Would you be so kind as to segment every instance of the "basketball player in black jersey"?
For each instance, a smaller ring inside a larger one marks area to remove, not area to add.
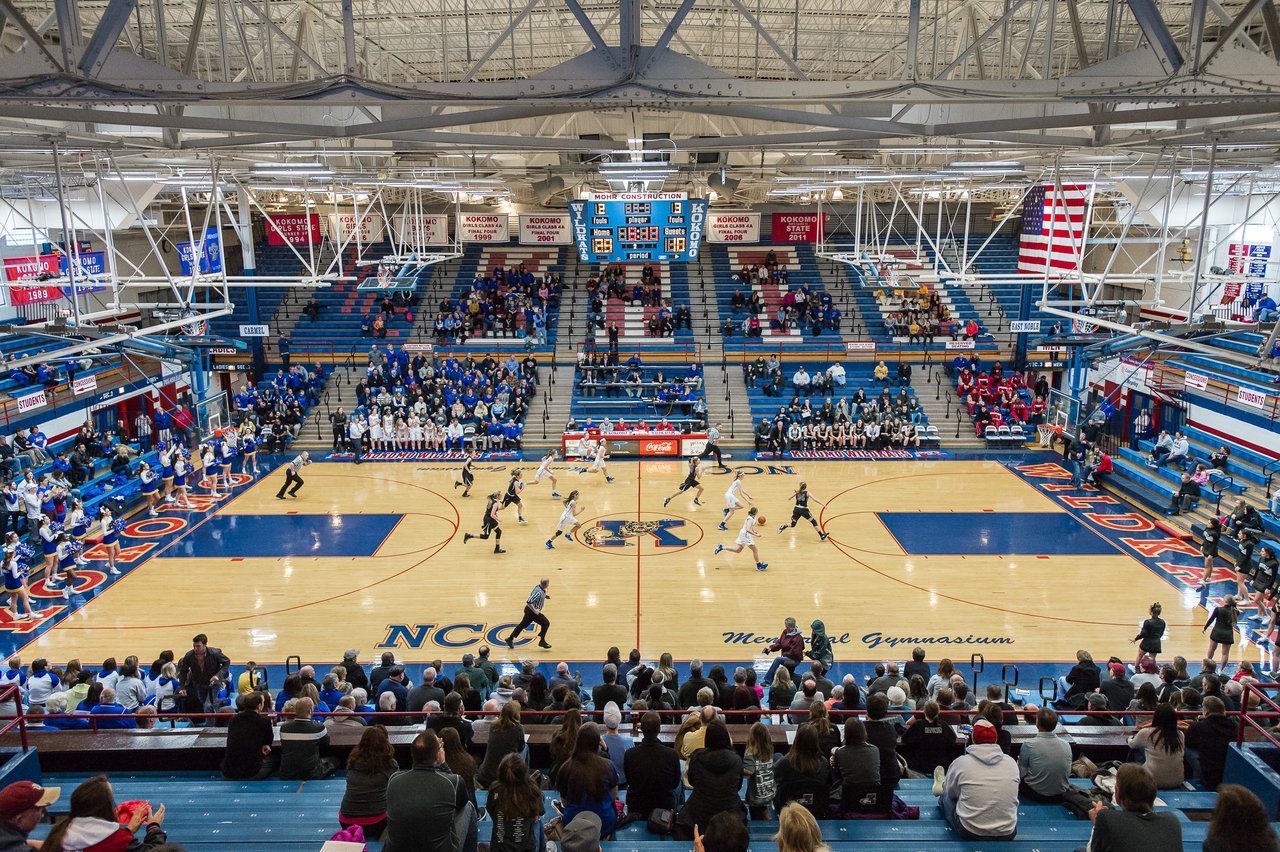
[[[697,489],[693,502],[694,505],[703,505],[700,501],[703,491],[703,487],[698,480],[699,466],[699,458],[695,456],[689,459],[689,469],[686,477],[675,493],[662,501],[664,508],[678,495],[692,489]]]
[[[828,534],[821,530],[811,512],[808,505],[809,501],[812,500],[820,505],[825,506],[826,504],[816,498],[811,496],[807,490],[807,483],[801,482],[798,489],[793,493],[794,506],[789,524],[783,524],[778,527],[779,535],[789,527],[794,528],[799,520],[807,519],[819,534],[821,542],[827,540]]]
[[[506,492],[502,499],[502,509],[510,505],[515,505],[519,524],[524,526],[527,522],[522,515],[522,501],[519,493],[524,489],[524,484],[521,478],[523,472],[519,469],[514,469],[512,473]]]
[[[461,485],[465,488],[461,497],[469,497],[469,490],[474,482],[475,477],[472,471],[473,463],[481,456],[479,452],[474,451],[465,459],[461,474],[461,481],[453,483],[455,489]]]
[[[502,533],[500,522],[499,513],[502,507],[500,504],[501,492],[492,492],[488,497],[488,501],[482,523],[482,533],[478,535],[464,532],[463,540],[464,544],[474,537],[487,540],[492,536],[495,540],[494,554],[499,554],[507,552],[500,545]]]

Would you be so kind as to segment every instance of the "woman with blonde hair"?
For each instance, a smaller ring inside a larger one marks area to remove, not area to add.
[[[820,829],[815,818],[804,806],[794,802],[785,806],[779,814],[779,831],[772,837],[778,848],[778,852],[825,852],[830,849],[823,841]]]
[[[786,665],[779,665],[776,670],[770,688],[768,700],[769,709],[774,710],[789,709],[796,693],[796,688],[789,669]]]

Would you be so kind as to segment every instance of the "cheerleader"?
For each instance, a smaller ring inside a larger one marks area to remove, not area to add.
[[[109,508],[102,506],[98,516],[101,533],[99,544],[105,552],[110,574],[115,576],[120,574],[117,568],[117,561],[119,554],[119,540],[114,518]]]
[[[469,489],[473,485],[475,477],[472,469],[475,461],[479,458],[480,453],[473,450],[467,457],[464,462],[461,472],[461,477],[460,481],[455,481],[454,486],[455,490],[460,484],[464,489],[461,497],[469,497]]]
[[[522,499],[520,495],[524,487],[524,483],[521,478],[523,472],[519,469],[514,469],[502,500],[502,508],[512,505],[516,506],[518,525],[526,525],[527,521],[523,518],[522,509]]]
[[[560,497],[556,490],[558,486],[557,479],[551,471],[550,464],[557,459],[557,452],[553,450],[544,455],[533,479],[532,485],[536,485],[543,479],[550,479],[552,490],[550,496],[554,498]]]
[[[756,562],[757,570],[762,571],[767,570],[768,564],[761,561],[755,538],[760,536],[757,519],[758,508],[753,506],[749,509],[740,532],[733,546],[726,546],[722,544],[717,544],[713,556],[722,552],[740,553],[744,548],[748,548]]]
[[[173,479],[174,475],[173,464],[174,452],[172,447],[162,443],[159,454],[159,462],[161,469],[160,477],[163,487],[163,493],[162,498],[164,503],[172,503],[175,499],[172,494]]]
[[[223,490],[229,492],[233,488],[232,478],[232,470],[234,459],[237,454],[236,436],[234,432],[224,432],[219,455],[218,462]]]
[[[423,449],[424,432],[420,418],[415,413],[410,415],[408,422],[409,440],[412,448],[415,452]]]
[[[211,499],[221,499],[217,491],[217,477],[215,463],[215,455],[211,446],[207,444],[201,444],[197,452],[201,454],[201,461],[204,477],[204,481],[209,490]]]
[[[76,564],[80,566],[86,565],[87,561],[83,556],[83,552],[88,529],[88,520],[81,501],[77,499],[72,501],[72,507],[64,524],[70,529],[71,537],[77,544]]]
[[[178,505],[184,508],[194,508],[188,497],[187,486],[187,480],[191,470],[191,466],[185,458],[180,455],[174,462],[174,482],[173,489],[178,501]]]
[[[141,492],[148,505],[148,514],[155,517],[158,513],[157,507],[158,503],[158,483],[156,474],[147,462],[141,462],[140,469]]]
[[[663,500],[664,509],[678,495],[692,489],[697,489],[693,501],[693,505],[702,505],[700,498],[704,490],[698,479],[699,467],[699,456],[692,456],[689,460],[689,469],[685,479],[674,494]]]
[[[1215,562],[1219,552],[1219,542],[1222,535],[1221,519],[1215,516],[1209,520],[1204,529],[1200,551],[1204,561],[1204,569],[1200,580],[1195,587],[1197,590],[1208,586]]]
[[[257,457],[257,439],[250,426],[241,437],[240,451],[242,456],[242,474],[253,476],[258,474]]]
[[[23,621],[38,617],[31,603],[27,581],[27,572],[25,564],[20,560],[16,552],[19,540],[17,533],[11,532],[6,535],[3,550],[3,563],[4,587],[9,596],[11,616],[14,621]],[[26,614],[20,612],[24,604],[26,609]]]
[[[598,472],[604,475],[606,483],[612,483],[615,479],[608,475],[606,460],[608,456],[606,439],[601,438],[595,449],[595,454],[593,462],[589,468],[580,469],[580,473],[594,473]]]
[[[560,535],[564,535],[567,541],[574,542],[573,535],[580,529],[581,523],[577,516],[579,508],[576,504],[580,493],[574,489],[563,501],[564,506],[555,532],[545,543],[547,549],[554,549],[553,541]]]
[[[500,524],[499,513],[501,509],[500,501],[502,496],[500,492],[494,492],[489,495],[482,523],[482,533],[478,535],[464,532],[463,541],[465,545],[471,538],[489,539],[492,535],[495,539],[494,553],[499,554],[507,552],[500,545],[502,532]]]
[[[735,472],[734,479],[725,494],[725,508],[723,512],[723,519],[718,528],[722,531],[728,531],[727,523],[735,512],[740,509],[746,508],[753,499],[742,486],[743,471],[739,470]]]
[[[55,577],[57,565],[57,535],[53,529],[53,520],[46,514],[39,520],[38,535],[41,542],[42,554],[44,561],[42,566],[44,571],[47,584]]]
[[[794,503],[790,523],[779,525],[778,530],[779,535],[789,527],[794,528],[799,520],[807,519],[818,533],[821,541],[826,541],[829,535],[820,528],[810,510],[808,504],[811,499],[816,503],[825,507],[825,503],[810,495],[807,489],[807,483],[801,482],[798,489],[793,493],[792,498]]]
[[[77,581],[76,566],[76,552],[69,533],[64,532],[58,535],[56,547],[56,554],[58,571],[62,574],[62,597],[67,600]]]

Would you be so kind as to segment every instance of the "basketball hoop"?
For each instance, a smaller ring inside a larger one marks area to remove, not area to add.
[[[1039,446],[1043,448],[1051,448],[1057,431],[1055,426],[1047,424],[1038,424],[1037,431],[1039,442]]]

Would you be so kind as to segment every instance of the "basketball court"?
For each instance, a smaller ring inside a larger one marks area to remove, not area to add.
[[[578,488],[582,536],[545,548],[563,507],[547,482],[524,488],[524,527],[511,507],[503,511],[503,554],[493,554],[490,541],[463,542],[463,532],[479,533],[486,493],[505,490],[512,467],[522,467],[530,481],[535,463],[481,462],[470,498],[460,497],[457,463],[316,463],[305,470],[306,484],[297,499],[277,500],[280,472],[241,487],[209,513],[163,511],[159,518],[135,520],[124,536],[127,571],[119,578],[105,577],[82,601],[11,637],[24,658],[87,659],[184,647],[200,631],[237,661],[338,660],[345,648],[360,648],[366,660],[387,649],[403,660],[454,660],[488,642],[497,657],[515,657],[501,644],[539,577],[550,577],[551,652],[539,651],[532,631],[521,637],[517,655],[552,660],[601,661],[608,646],[638,647],[648,659],[668,650],[678,659],[751,659],[787,617],[824,620],[840,663],[901,659],[920,643],[936,658],[1047,662],[1068,659],[1077,647],[1130,658],[1129,641],[1152,601],[1162,601],[1169,628],[1164,654],[1202,655],[1203,602],[1190,590],[1200,565],[1193,548],[1108,494],[1074,489],[1050,453],[1029,453],[998,458],[915,461],[744,463],[744,488],[766,519],[759,543],[768,571],[757,572],[749,553],[712,555],[717,543],[733,544],[745,514],[736,514],[727,533],[717,529],[731,475],[705,469],[703,507],[685,493],[663,506],[685,476],[683,461],[610,463],[611,485],[564,462],[555,466],[561,495]],[[823,543],[807,521],[778,534],[790,517],[790,495],[802,480],[825,506],[811,505],[831,538]],[[37,583],[36,594],[61,605]]]

